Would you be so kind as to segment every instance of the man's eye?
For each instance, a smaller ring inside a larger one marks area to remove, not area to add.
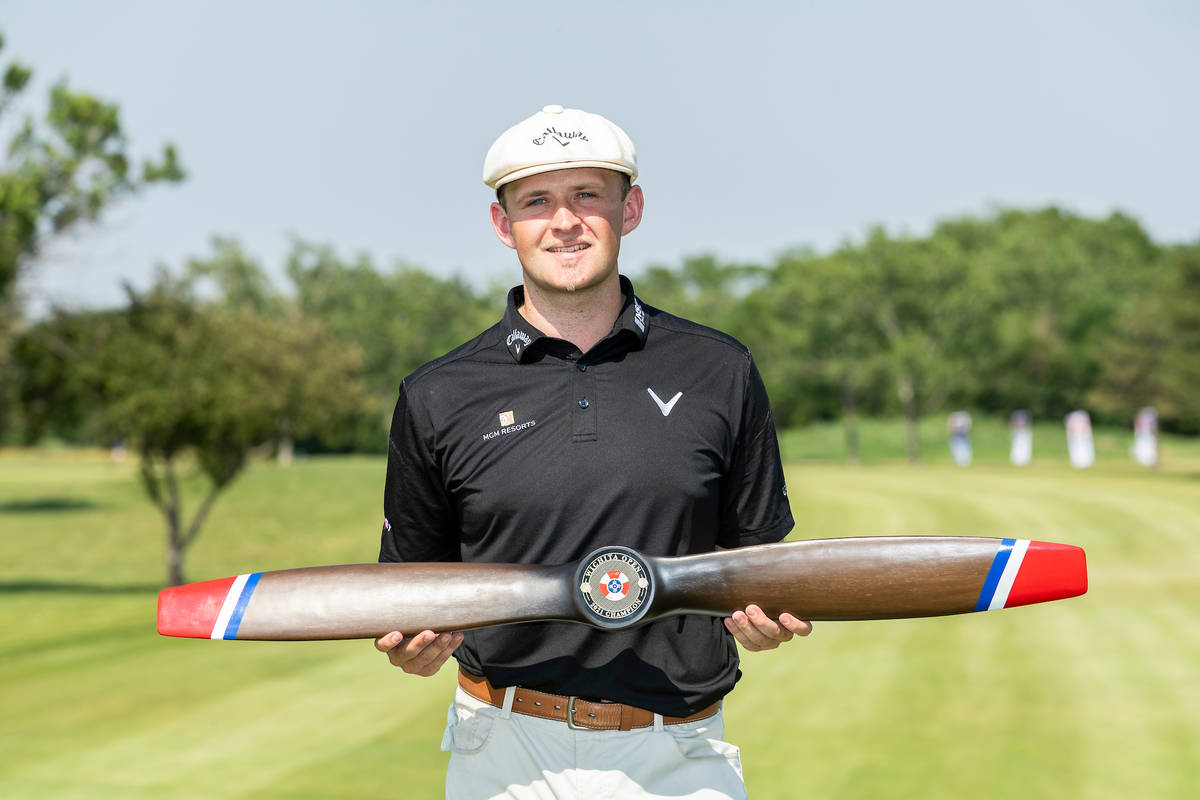
[[[545,198],[533,198],[526,202],[526,207],[532,207],[538,205],[544,204],[546,202]]]
[[[596,193],[588,191],[584,192],[580,192],[577,196],[583,199],[589,199],[597,197]]]

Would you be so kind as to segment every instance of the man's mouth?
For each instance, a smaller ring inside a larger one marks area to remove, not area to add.
[[[547,248],[549,252],[556,253],[574,253],[589,248],[591,245],[584,243],[580,243],[561,247],[553,247]]]

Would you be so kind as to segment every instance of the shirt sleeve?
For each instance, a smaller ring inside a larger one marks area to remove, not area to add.
[[[729,469],[724,479],[722,494],[722,524],[718,542],[721,547],[728,548],[779,541],[794,527],[775,427],[767,393],[759,373],[751,358],[742,395],[741,422],[738,428]]]
[[[384,500],[385,519],[381,539],[379,562],[461,561],[458,532],[458,515],[442,480],[442,473],[433,454],[428,416],[414,399],[407,381],[401,387],[390,429]]]

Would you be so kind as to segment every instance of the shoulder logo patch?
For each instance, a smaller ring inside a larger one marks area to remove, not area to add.
[[[650,388],[646,388],[649,394],[661,412],[664,417],[668,417],[675,405],[682,396],[683,392],[678,392],[672,397],[670,401],[664,403],[656,393]]]

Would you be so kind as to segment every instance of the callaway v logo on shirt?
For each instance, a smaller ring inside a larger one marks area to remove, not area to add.
[[[646,389],[662,413],[664,417],[669,416],[676,403],[682,396],[682,392],[677,392],[669,402],[664,403],[655,392],[650,388]]]

